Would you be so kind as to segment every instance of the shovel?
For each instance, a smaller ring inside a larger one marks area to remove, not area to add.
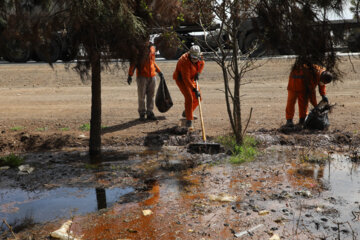
[[[188,145],[188,151],[191,153],[205,153],[210,154],[219,153],[221,149],[220,146],[220,144],[216,143],[207,143],[206,141],[206,137],[204,124],[201,105],[200,96],[198,96],[199,109],[200,121],[201,121],[202,135],[203,142],[197,143],[192,143]],[[195,80],[196,84],[196,88],[199,93],[199,87],[198,80]]]

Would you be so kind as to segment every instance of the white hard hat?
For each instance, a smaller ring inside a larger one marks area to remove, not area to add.
[[[193,45],[190,49],[189,51],[190,57],[196,59],[200,59],[201,57],[201,51],[199,46],[197,45]]]

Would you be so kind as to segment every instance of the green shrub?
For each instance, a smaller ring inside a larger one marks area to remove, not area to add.
[[[238,145],[236,144],[236,140],[234,136],[224,136],[219,139],[220,143],[224,146],[226,150],[230,151],[232,153],[231,155],[230,162],[234,164],[238,164],[246,162],[252,161],[258,153],[256,146],[258,144],[254,137],[248,136],[244,136],[244,140],[242,145]]]
[[[21,126],[15,126],[9,129],[12,131],[19,131],[23,129],[23,127]]]
[[[14,168],[19,166],[24,163],[24,158],[16,155],[15,154],[11,154],[7,156],[0,157],[0,166],[8,166]]]
[[[71,129],[68,127],[64,127],[59,129],[62,131],[69,131]]]
[[[90,131],[90,124],[88,123],[84,124],[78,128],[81,130],[84,131]],[[104,125],[103,125],[102,124],[101,129],[104,129],[108,127]]]
[[[80,130],[85,131],[90,131],[90,123],[85,123],[87,124],[82,124],[84,125],[80,126]]]

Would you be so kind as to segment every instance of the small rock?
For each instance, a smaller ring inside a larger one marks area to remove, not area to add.
[[[318,207],[316,208],[316,212],[322,212],[324,210],[322,208]]]
[[[257,213],[261,216],[268,215],[270,212],[267,210],[263,210],[261,211],[260,211]]]
[[[270,240],[280,240],[280,238],[278,234],[274,234],[271,238],[268,239]]]
[[[219,195],[210,195],[209,198],[211,201],[228,202],[232,202],[236,200],[236,197],[228,195],[229,194],[221,194]]]
[[[321,221],[326,222],[329,220],[326,218],[321,218]]]
[[[142,211],[144,216],[148,216],[153,214],[153,212],[149,209],[145,210]]]
[[[312,196],[311,192],[308,190],[304,191],[295,192],[295,195],[298,195],[309,198]]]
[[[28,174],[32,173],[35,169],[34,167],[30,167],[30,165],[26,164],[24,165],[20,165],[18,168],[20,172],[18,173],[21,174]]]

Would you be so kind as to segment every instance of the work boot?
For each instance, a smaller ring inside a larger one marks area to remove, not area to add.
[[[147,119],[150,120],[154,121],[157,120],[157,119],[154,114],[153,112],[148,112],[147,115]]]
[[[140,116],[139,119],[141,121],[145,121],[145,113],[140,113],[139,116]]]
[[[193,131],[194,129],[193,125],[192,120],[186,120],[186,127],[187,127],[189,131]]]
[[[182,117],[186,118],[185,109],[182,114]],[[198,119],[196,115],[193,115],[194,120]]]
[[[294,127],[294,124],[292,119],[287,119],[286,125],[284,126],[289,127]]]
[[[304,125],[305,121],[305,118],[300,118],[299,121],[299,125]]]

